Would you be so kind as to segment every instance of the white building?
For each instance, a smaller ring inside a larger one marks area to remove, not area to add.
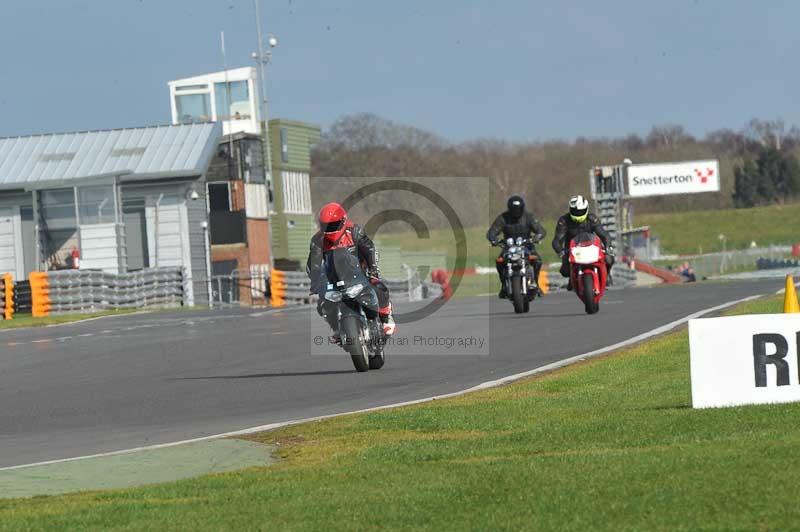
[[[258,98],[258,86],[256,70],[252,67],[244,67],[176,80],[169,81],[172,120],[173,124],[199,123],[220,121],[223,125],[223,135],[242,132],[261,135],[261,121]]]

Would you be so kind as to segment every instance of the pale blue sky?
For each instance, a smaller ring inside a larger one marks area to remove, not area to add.
[[[521,140],[646,133],[653,124],[680,124],[696,135],[722,127],[741,128],[752,116],[800,124],[798,100],[800,40],[800,2],[719,0],[535,2],[518,0],[262,0],[263,26],[281,39],[268,74],[272,115],[320,123],[325,127],[342,114],[366,111],[433,131],[455,141],[485,136]],[[155,124],[169,122],[168,80],[222,69],[218,31],[226,30],[229,66],[248,66],[255,42],[252,0],[11,0],[0,3],[0,136]]]

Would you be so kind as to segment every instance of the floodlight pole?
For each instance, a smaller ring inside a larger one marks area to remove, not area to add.
[[[272,233],[273,213],[269,199],[269,194],[274,191],[273,184],[274,184],[271,151],[271,143],[269,133],[269,125],[268,100],[266,86],[265,66],[271,61],[272,51],[264,49],[263,36],[261,25],[260,8],[260,0],[253,0],[255,11],[258,49],[254,56],[259,66],[259,82],[262,102],[263,134],[265,147],[266,165],[266,169],[268,192],[267,202],[268,218],[269,259],[270,273],[274,268],[274,259]]]

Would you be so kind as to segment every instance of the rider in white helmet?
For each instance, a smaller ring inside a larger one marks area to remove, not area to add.
[[[611,270],[614,263],[614,251],[610,241],[610,236],[603,227],[598,217],[588,211],[589,203],[582,195],[570,197],[569,204],[569,211],[560,217],[556,225],[555,233],[552,243],[553,250],[562,257],[561,276],[570,278],[570,270],[568,252],[570,242],[577,234],[586,232],[596,234],[601,240],[606,250],[606,261],[609,277],[609,284],[611,284]],[[573,289],[569,283],[567,289]]]

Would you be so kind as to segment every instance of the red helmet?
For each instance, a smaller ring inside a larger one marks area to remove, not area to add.
[[[323,206],[320,211],[319,216],[320,231],[323,233],[325,239],[330,242],[336,242],[344,232],[346,227],[347,213],[345,209],[338,203],[332,202]]]

